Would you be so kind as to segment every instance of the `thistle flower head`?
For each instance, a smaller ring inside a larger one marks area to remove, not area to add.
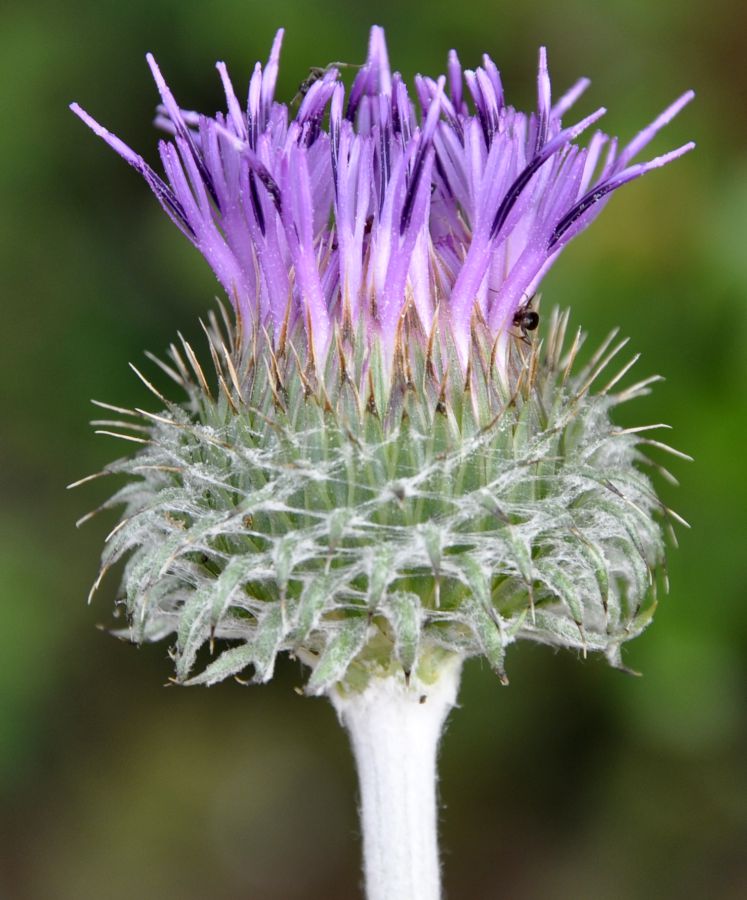
[[[563,247],[597,215],[614,189],[690,150],[691,143],[647,162],[635,161],[655,135],[694,96],[688,91],[619,152],[616,140],[596,130],[584,149],[574,142],[606,112],[603,108],[568,126],[562,120],[589,83],[583,78],[553,104],[545,50],[540,50],[536,113],[524,114],[506,104],[499,71],[488,55],[478,69],[463,71],[455,52],[450,53],[447,77],[416,77],[414,100],[399,74],[391,72],[382,28],[371,30],[368,56],[347,95],[334,64],[307,81],[296,113],[274,99],[283,31],[277,33],[266,67],[255,65],[245,107],[239,102],[224,63],[218,63],[228,111],[213,118],[181,110],[151,54],[147,57],[162,100],[156,121],[171,137],[158,145],[166,177],[164,181],[137,154],[74,104],[75,112],[142,174],[171,219],[205,256],[241,318],[247,335],[255,326],[270,331],[277,342],[285,324],[301,324],[318,357],[326,352],[337,324],[354,328],[362,321],[368,334],[379,334],[389,359],[393,359],[399,324],[410,309],[422,333],[429,334],[436,318],[452,331],[462,366],[466,367],[472,317],[477,311],[493,335],[505,334]]]
[[[171,219],[208,259],[236,312],[206,327],[214,373],[207,375],[186,343],[161,367],[188,393],[185,407],[159,397],[160,413],[133,412],[147,431],[139,453],[106,469],[131,478],[108,505],[125,504],[126,515],[109,538],[101,572],[127,557],[124,582],[132,638],[147,641],[174,632],[177,680],[208,684],[252,666],[257,680],[270,678],[278,651],[292,651],[313,668],[309,690],[322,692],[338,681],[360,687],[372,673],[399,671],[427,683],[443,656],[485,654],[502,678],[505,648],[519,637],[603,652],[619,664],[619,647],[650,619],[663,552],[657,513],[666,512],[638,468],[645,439],[611,426],[610,407],[647,390],[647,381],[615,394],[616,375],[596,395],[590,390],[620,347],[606,344],[579,372],[573,367],[582,337],[565,342],[567,316],[554,315],[543,344],[527,338],[538,322],[530,299],[562,248],[596,216],[616,188],[688,151],[692,143],[646,162],[635,161],[657,132],[693,97],[688,91],[625,147],[596,130],[584,148],[574,142],[602,116],[604,109],[568,126],[561,121],[588,83],[582,79],[553,104],[544,49],[540,51],[537,112],[526,115],[505,104],[499,71],[487,55],[477,70],[464,70],[452,51],[446,77],[416,77],[414,102],[399,74],[391,73],[382,29],[373,28],[367,57],[347,94],[334,64],[306,80],[296,114],[274,100],[282,30],[265,67],[255,66],[245,108],[238,100],[224,64],[218,63],[228,110],[212,118],[181,110],[151,56],[147,57],[162,98],[157,121],[170,137],[159,144],[165,179],[75,104],[74,111],[143,175]],[[199,651],[218,637],[234,642],[196,676],[192,673]]]

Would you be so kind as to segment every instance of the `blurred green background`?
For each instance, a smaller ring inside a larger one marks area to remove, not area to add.
[[[211,112],[224,106],[214,61],[225,58],[240,94],[256,59],[265,59],[276,26],[287,27],[278,95],[289,100],[311,65],[363,58],[370,23],[387,26],[391,60],[406,75],[441,72],[450,46],[471,66],[486,49],[500,66],[511,103],[533,105],[537,46],[546,42],[557,94],[583,73],[594,81],[578,112],[607,105],[606,129],[627,139],[688,86],[699,98],[655,143],[657,153],[694,137],[698,151],[620,192],[592,229],[571,245],[544,284],[544,304],[570,305],[595,342],[616,324],[643,355],[636,374],[665,374],[654,395],[625,410],[625,424],[669,421],[674,444],[696,458],[671,465],[683,486],[658,485],[666,501],[694,525],[670,556],[671,594],[662,602],[653,627],[627,650],[626,662],[645,676],[632,679],[592,661],[529,646],[512,648],[506,689],[478,662],[471,663],[442,748],[442,837],[447,895],[453,900],[569,898],[739,898],[747,896],[747,757],[745,567],[747,339],[747,156],[747,75],[742,58],[747,13],[738,0],[504,3],[383,0],[379,3],[224,0],[12,2],[0,14],[0,272],[3,302],[0,465],[0,826],[0,896],[14,900],[352,898],[358,896],[359,862],[354,773],[347,743],[328,703],[295,695],[303,674],[290,662],[263,688],[163,689],[170,671],[165,644],[135,649],[96,631],[109,618],[117,580],[110,580],[90,608],[84,602],[111,515],[75,531],[74,520],[103,499],[108,486],[96,483],[69,494],[63,487],[123,452],[113,440],[90,434],[91,397],[129,406],[148,402],[126,364],[165,347],[179,328],[192,336],[218,288],[206,264],[168,222],[143,183],[66,110],[73,98],[156,163],[150,119],[157,97],[142,56],[153,50],[183,106]]]

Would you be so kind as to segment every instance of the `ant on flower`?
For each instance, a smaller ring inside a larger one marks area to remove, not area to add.
[[[518,328],[521,332],[521,339],[527,344],[531,343],[528,332],[536,330],[540,320],[539,313],[535,310],[531,308],[537,294],[533,292],[517,309],[512,318],[512,324],[514,328]],[[488,288],[490,292],[497,293],[496,289]],[[522,296],[526,297],[528,293],[524,292]]]
[[[298,90],[291,103],[293,104],[300,103],[314,84],[323,78],[327,73],[336,68],[348,68],[359,69],[363,67],[363,64],[354,64],[338,61],[329,63],[323,67],[313,66],[309,68],[309,75],[298,85]]]
[[[516,311],[513,317],[512,324],[521,331],[523,341],[528,344],[530,343],[528,332],[536,330],[539,324],[540,317],[538,312],[531,308],[533,302],[536,294],[532,294]]]

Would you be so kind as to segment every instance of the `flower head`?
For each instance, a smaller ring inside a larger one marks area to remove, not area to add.
[[[603,108],[568,126],[561,122],[589,82],[583,78],[553,104],[545,48],[540,49],[536,113],[524,114],[506,104],[500,74],[488,55],[476,70],[463,70],[454,50],[449,56],[447,77],[415,77],[415,99],[397,72],[392,75],[382,28],[372,28],[368,55],[347,96],[335,65],[310,78],[296,113],[274,99],[283,31],[278,32],[264,70],[258,62],[250,81],[246,108],[239,103],[224,62],[217,65],[226,95],[227,112],[213,118],[181,110],[151,54],[147,58],[163,102],[156,121],[171,137],[159,143],[165,181],[136,153],[74,104],[72,109],[144,177],[171,219],[205,256],[245,325],[269,331],[277,342],[284,325],[303,325],[318,357],[326,353],[336,324],[364,322],[368,333],[378,333],[391,361],[400,320],[411,309],[422,333],[430,334],[435,318],[452,332],[462,366],[466,367],[472,318],[477,311],[495,337],[510,332],[517,310],[530,298],[563,247],[598,215],[613,190],[690,150],[692,142],[648,162],[635,162],[654,136],[694,95],[686,92],[620,151],[616,140],[597,130],[584,149],[574,142],[606,112]]]
[[[163,370],[187,392],[187,405],[174,405],[145,379],[161,405],[160,412],[129,411],[141,450],[104,471],[129,477],[107,505],[125,505],[125,516],[108,538],[99,579],[115,562],[126,558],[124,589],[130,638],[150,641],[174,632],[177,680],[209,684],[253,666],[257,681],[270,678],[278,652],[293,652],[313,669],[309,691],[362,687],[374,672],[432,682],[444,658],[484,655],[503,679],[505,647],[522,638],[583,650],[600,650],[620,666],[620,647],[651,619],[664,553],[659,517],[671,516],[639,469],[650,441],[635,429],[616,430],[609,417],[613,406],[646,392],[652,379],[614,391],[630,364],[593,392],[623,343],[607,343],[578,369],[581,332],[566,343],[567,315],[552,314],[544,341],[528,340],[538,320],[529,300],[561,249],[598,214],[614,189],[690,150],[692,143],[646,162],[634,162],[654,136],[693,96],[688,91],[624,148],[597,130],[584,148],[574,142],[605,110],[565,127],[561,121],[588,83],[582,79],[553,104],[544,50],[540,51],[537,112],[526,116],[505,104],[499,72],[487,55],[481,68],[463,71],[454,52],[441,79],[416,78],[414,104],[400,75],[391,73],[382,29],[373,28],[367,58],[347,95],[334,65],[308,79],[295,117],[274,97],[282,32],[278,32],[266,67],[255,66],[244,111],[221,63],[228,112],[210,118],[181,110],[152,58],[148,58],[162,98],[157,121],[171,136],[159,144],[166,180],[76,105],[75,112],[144,176],[170,218],[207,258],[234,306],[235,320],[211,318],[207,333],[215,377],[207,376],[189,344],[173,348]],[[198,675],[192,674],[199,656],[218,637],[232,643]]]

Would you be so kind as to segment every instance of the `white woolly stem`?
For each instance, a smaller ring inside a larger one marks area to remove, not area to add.
[[[427,687],[406,686],[402,678],[373,679],[362,693],[342,695],[336,691],[331,692],[331,698],[341,720],[349,732],[357,766],[360,786],[365,880],[367,900],[439,900],[441,893],[437,834],[436,759],[439,740],[445,720],[456,699],[460,673],[460,661],[447,664],[436,683]]]

